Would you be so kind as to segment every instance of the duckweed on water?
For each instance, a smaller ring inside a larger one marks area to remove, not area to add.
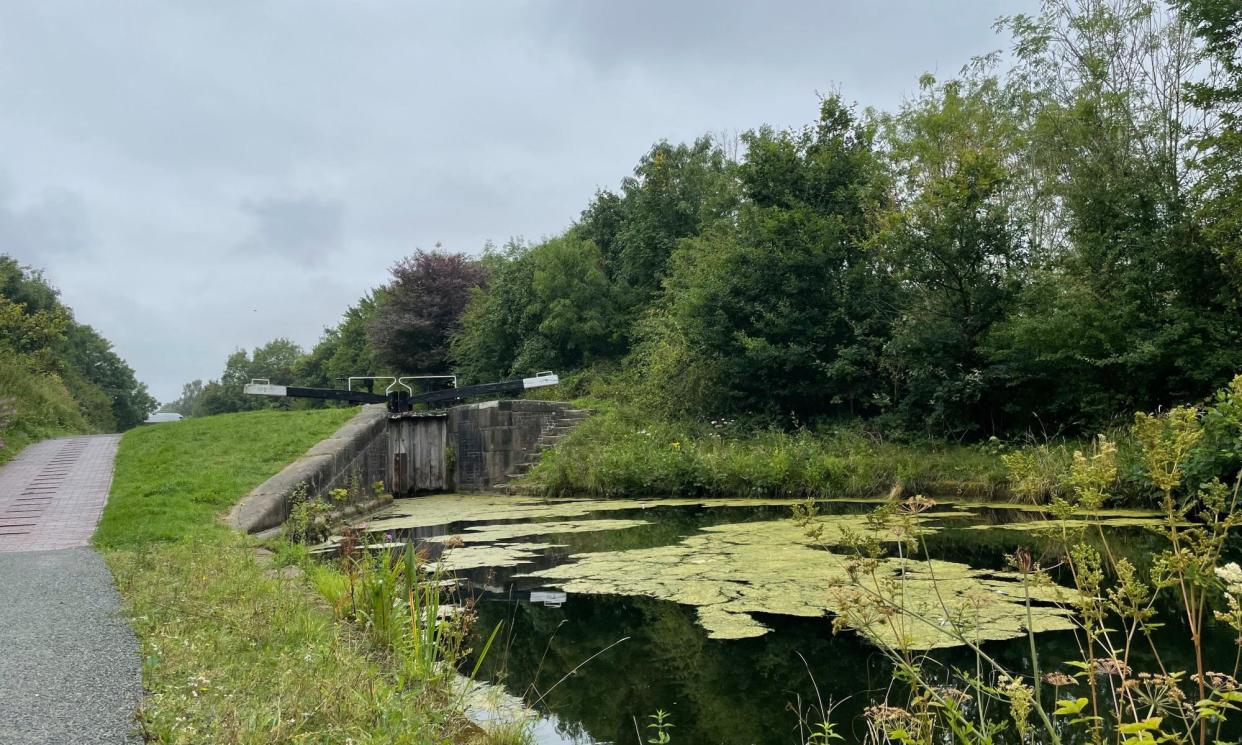
[[[1079,530],[1098,526],[1106,529],[1156,527],[1162,525],[1164,521],[1141,517],[1120,517],[1114,518],[1048,520],[1034,520],[1008,523],[997,525],[979,525],[965,526],[970,530],[991,530],[1042,531],[1066,529],[1071,530]]]
[[[559,521],[471,526],[464,531],[454,535],[444,535],[427,538],[428,541],[446,542],[457,538],[465,544],[497,542],[515,538],[544,535],[554,535],[587,532],[610,531],[642,526],[651,524],[644,520],[600,519],[580,521]]]
[[[355,525],[369,532],[378,532],[431,527],[453,523],[494,522],[512,520],[540,520],[581,517],[594,512],[618,511],[664,507],[742,507],[789,506],[802,501],[791,499],[679,499],[623,500],[565,499],[547,500],[538,498],[483,494],[479,495],[441,495],[398,500],[386,509]]]
[[[790,520],[712,526],[673,545],[647,549],[574,555],[570,563],[525,575],[545,580],[570,593],[646,596],[695,606],[699,621],[713,638],[733,639],[764,635],[769,630],[754,614],[777,614],[811,617],[851,612],[835,590],[849,584],[851,557],[819,549],[806,537],[804,529]],[[898,577],[905,571],[900,591],[907,616],[881,619],[850,617],[850,625],[873,641],[921,650],[961,644],[952,630],[961,629],[976,641],[1014,638],[1026,633],[1025,589],[1018,574],[977,570],[960,563],[937,560],[902,563],[897,559],[882,559],[879,573]],[[1048,604],[1063,599],[1059,588],[1031,586],[1032,622],[1035,632],[1073,629],[1068,610]],[[816,519],[829,531],[858,524],[862,516],[830,516]]]
[[[442,570],[453,571],[463,571],[473,569],[508,567],[534,562],[542,552],[559,547],[555,544],[524,542],[520,543],[498,543],[490,545],[464,546],[445,551],[437,561]]]
[[[760,617],[765,614],[811,617],[840,616],[872,642],[920,650],[960,645],[963,634],[972,641],[1009,639],[1026,634],[1028,592],[1033,602],[1029,621],[1035,632],[1072,629],[1069,611],[1055,604],[1066,600],[1060,587],[1024,585],[1020,575],[978,569],[952,561],[880,559],[874,575],[899,597],[902,614],[870,614],[867,603],[852,602],[849,588],[858,575],[855,556],[827,549],[845,543],[841,536],[869,531],[865,514],[835,514],[814,518],[821,531],[813,541],[793,519],[711,525],[671,545],[573,554],[563,564],[524,575],[572,593],[643,596],[694,606],[699,622],[714,639],[740,639],[769,633]],[[558,544],[529,542],[515,539],[628,529],[652,524],[649,520],[588,518],[596,513],[666,507],[751,507],[792,505],[798,500],[760,499],[550,500],[499,495],[444,495],[399,501],[356,527],[368,534],[472,523],[454,533],[421,538],[433,542],[461,541],[441,554],[440,563],[448,571],[531,565]],[[940,521],[978,518],[982,509],[1023,509],[1019,506],[964,501],[947,504],[912,519],[924,535],[938,532]],[[964,528],[1030,530],[1052,527],[1082,527],[1088,520],[1034,520]],[[1146,512],[1115,512],[1100,520],[1106,528],[1155,524]],[[892,543],[904,536],[882,531],[876,538]]]

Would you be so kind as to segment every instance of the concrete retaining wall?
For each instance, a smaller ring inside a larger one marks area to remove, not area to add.
[[[455,490],[463,492],[486,491],[506,482],[515,465],[530,460],[543,429],[560,414],[572,408],[568,403],[532,400],[505,400],[457,406],[449,410],[448,441],[453,449]]]
[[[234,528],[248,532],[256,532],[281,525],[289,517],[291,495],[304,488],[307,498],[325,498],[334,489],[343,488],[351,490],[350,502],[357,503],[372,501],[377,497],[373,484],[386,478],[388,452],[387,433],[388,415],[383,405],[365,407],[328,438],[315,445],[304,455],[255,489],[229,512],[227,520]]]

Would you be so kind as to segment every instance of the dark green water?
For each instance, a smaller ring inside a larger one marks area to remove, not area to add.
[[[476,633],[485,636],[500,623],[503,629],[480,674],[526,700],[545,716],[539,727],[539,743],[642,743],[648,735],[635,733],[657,709],[669,712],[675,743],[729,745],[804,743],[797,713],[829,706],[846,742],[863,742],[866,732],[862,709],[892,694],[894,703],[905,699],[889,661],[878,649],[851,632],[833,636],[830,620],[764,615],[759,619],[774,631],[761,637],[736,640],[712,640],[696,622],[694,608],[644,597],[570,594],[559,608],[530,602],[531,591],[554,589],[517,575],[563,562],[576,553],[635,549],[670,544],[709,525],[787,518],[787,507],[723,508],[665,507],[656,509],[600,512],[583,518],[633,518],[651,521],[650,525],[613,531],[532,536],[522,540],[563,544],[544,553],[537,564],[464,572],[464,594],[474,598],[478,615]],[[1010,510],[981,510],[978,518],[945,520],[942,529],[926,538],[928,555],[981,568],[1003,569],[1005,555],[1024,545],[1047,566],[1056,554],[1033,533],[1003,528],[1005,522],[1036,517]],[[1194,669],[1185,624],[1170,603],[1161,603],[1156,649],[1168,670]],[[1109,545],[1144,570],[1164,540],[1136,527],[1110,530]],[[973,672],[977,661],[970,650],[958,648],[931,653],[927,667],[942,684],[962,686],[957,671]],[[1038,635],[1041,670],[1063,669],[1062,661],[1082,658],[1072,631]],[[1031,661],[1026,638],[986,644],[984,650],[1013,671],[1031,674]],[[1213,628],[1207,647],[1207,668],[1232,673],[1237,648],[1225,630]],[[1130,660],[1134,671],[1158,670],[1151,648],[1140,648]],[[419,537],[460,532],[465,525],[453,524],[418,530]],[[837,503],[827,507],[826,512],[864,512],[874,505]],[[989,530],[961,529],[983,521],[997,526]],[[989,714],[1004,718],[1004,708],[992,702]],[[1073,696],[1088,696],[1086,686],[1075,686]],[[1226,742],[1238,741],[1238,732],[1226,731]],[[1066,743],[1080,741],[1067,731]]]

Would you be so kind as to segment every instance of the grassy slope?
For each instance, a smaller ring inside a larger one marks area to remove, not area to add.
[[[65,435],[89,433],[92,429],[83,416],[72,396],[58,376],[43,372],[37,372],[25,366],[19,358],[0,353],[0,421],[0,441],[4,442],[0,450],[0,465],[11,460],[26,446],[43,439]]]
[[[121,443],[111,495],[94,540],[98,545],[108,547],[140,546],[151,542],[183,539],[202,530],[222,527],[215,518],[252,489],[329,435],[357,411],[351,409],[323,409],[319,410],[253,412],[192,419],[136,429],[126,434]]]
[[[353,411],[333,409],[301,412],[267,412],[220,416],[133,430],[122,439],[111,496],[96,538],[114,574],[143,647],[146,696],[139,717],[148,741],[171,743],[440,743],[451,730],[438,703],[398,687],[367,643],[353,638],[311,594],[268,574],[256,558],[251,541],[224,528],[216,518],[221,511],[342,423]]]

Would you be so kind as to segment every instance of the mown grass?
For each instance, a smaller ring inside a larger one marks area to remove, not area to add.
[[[261,411],[205,417],[144,427],[125,433],[120,446],[109,500],[95,535],[96,544],[105,547],[141,546],[153,542],[181,540],[206,530],[222,528],[217,518],[241,497],[330,434],[357,412],[353,409],[324,409],[300,411]]]
[[[790,497],[868,497],[887,494],[896,487],[915,492],[958,492],[980,497],[996,496],[1007,482],[1006,470],[995,447],[933,443],[910,445],[872,438],[857,429],[739,432],[729,423],[692,424],[651,421],[633,409],[604,402],[584,401],[580,403],[598,411],[544,456],[528,478],[527,482],[548,495],[582,494],[603,497],[669,496]]]
[[[331,410],[247,413],[192,420],[131,431],[122,439],[112,491],[96,540],[114,574],[142,646],[145,696],[138,716],[147,741],[165,743],[442,743],[458,741],[463,722],[432,688],[399,685],[382,650],[344,624],[334,623],[332,612],[301,578],[282,579],[257,558],[252,540],[223,528],[217,516],[236,500],[339,426],[353,411]]]

